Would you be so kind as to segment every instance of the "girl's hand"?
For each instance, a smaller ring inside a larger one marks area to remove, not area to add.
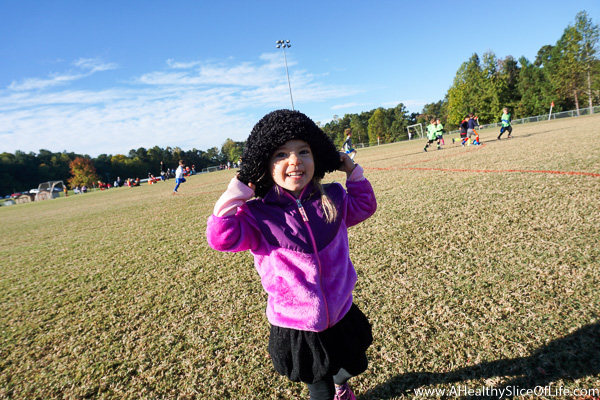
[[[342,163],[338,170],[341,171],[346,172],[347,176],[349,177],[353,171],[356,166],[353,161],[347,154],[340,152],[340,160]]]
[[[255,193],[256,191],[256,185],[254,183],[250,182],[247,183],[247,184],[249,188],[253,190]],[[242,182],[239,178],[239,173],[240,172],[236,173],[236,179],[240,180],[240,182]]]

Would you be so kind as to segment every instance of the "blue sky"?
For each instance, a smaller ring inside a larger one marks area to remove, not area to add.
[[[104,0],[100,1],[0,0],[0,152],[51,150],[90,154],[127,154],[130,149],[175,146],[187,150],[220,147],[226,138],[243,141],[259,118],[271,110],[291,107],[282,49],[275,48],[275,41],[288,38],[293,46],[286,50],[294,107],[324,124],[337,115],[366,111],[379,107],[394,107],[401,102],[412,112],[420,112],[424,104],[440,101],[451,85],[457,69],[474,53],[494,52],[498,58],[524,56],[533,61],[541,46],[556,43],[565,28],[574,21],[576,13],[585,9],[596,24],[600,23],[600,1],[523,1],[519,2],[377,1],[200,1]]]

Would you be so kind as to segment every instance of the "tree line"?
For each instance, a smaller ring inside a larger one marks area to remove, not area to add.
[[[90,186],[98,180],[112,184],[117,178],[126,179],[145,178],[150,174],[160,176],[162,162],[166,168],[176,169],[180,160],[184,160],[188,166],[194,165],[196,170],[200,172],[204,168],[238,160],[241,155],[244,143],[227,139],[221,148],[214,147],[205,151],[194,149],[186,151],[178,147],[173,148],[169,147],[163,148],[156,146],[149,149],[142,148],[130,150],[127,155],[119,154],[114,155],[102,154],[94,158],[89,156],[66,151],[58,153],[43,149],[38,153],[17,151],[13,154],[5,152],[0,155],[0,192],[3,196],[16,192],[20,192],[39,187],[39,183],[61,179],[64,183],[75,182],[71,179],[77,175],[77,184]],[[83,177],[82,169],[88,171]]]
[[[511,55],[499,59],[491,50],[481,56],[474,54],[460,66],[450,87],[443,100],[425,105],[421,113],[409,113],[403,103],[391,108],[379,108],[357,114],[347,114],[342,117],[334,116],[332,121],[320,126],[339,147],[344,142],[346,129],[352,129],[353,143],[371,145],[408,139],[407,126],[417,123],[428,124],[429,118],[440,118],[448,131],[457,128],[464,116],[471,112],[478,116],[481,123],[499,122],[503,107],[508,107],[514,119],[548,113],[552,101],[556,112],[592,106],[600,101],[599,28],[584,10],[576,14],[574,23],[567,26],[556,44],[542,46],[532,62],[523,56],[517,60]],[[70,163],[79,157],[91,160],[98,176],[102,181],[111,182],[117,177],[126,178],[146,177],[148,173],[160,174],[160,161],[170,168],[176,168],[179,159],[183,159],[188,165],[195,165],[197,172],[206,167],[238,161],[245,143],[227,139],[221,148],[214,147],[205,151],[194,149],[187,151],[174,147],[131,150],[127,155],[112,155],[102,154],[95,158],[67,152],[56,153],[41,149],[38,154],[21,152],[0,154],[0,194],[25,190],[35,187],[41,182],[52,180],[68,180],[70,176]]]

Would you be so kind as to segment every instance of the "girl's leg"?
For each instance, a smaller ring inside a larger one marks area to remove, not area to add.
[[[353,365],[352,367],[345,368],[341,368],[338,372],[333,378],[333,382],[338,386],[345,384],[349,379],[358,375],[364,372],[368,367],[368,360],[366,354],[362,353]]]
[[[309,390],[310,394],[310,400],[333,400],[335,395],[335,389],[333,377],[328,377],[324,379],[310,384],[306,384]]]
[[[354,377],[354,375],[350,374],[348,371],[343,368],[341,368],[338,372],[333,378],[334,383],[336,386],[340,386],[346,383],[350,378]]]
[[[365,353],[363,353],[351,367],[341,368],[335,376],[334,374],[333,380],[335,385],[336,395],[335,399],[346,400],[357,400],[353,392],[347,382],[349,379],[360,374],[366,370],[368,366],[368,361]]]

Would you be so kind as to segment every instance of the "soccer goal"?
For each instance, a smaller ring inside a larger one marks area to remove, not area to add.
[[[408,136],[409,140],[418,136],[418,137],[422,138],[423,136],[423,130],[422,125],[420,122],[419,124],[409,125],[407,128]]]
[[[220,166],[213,166],[205,168],[202,169],[202,173],[206,173],[218,171],[220,168]]]
[[[62,180],[60,181],[50,181],[39,184],[37,193],[35,196],[35,201],[38,201],[51,199],[58,198],[60,194],[64,189],[64,184]]]

